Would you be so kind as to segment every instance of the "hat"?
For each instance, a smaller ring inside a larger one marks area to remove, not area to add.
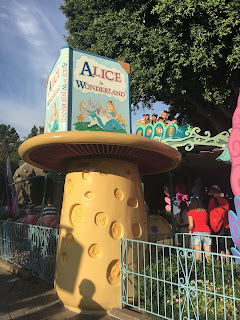
[[[157,117],[159,116],[155,113],[153,114],[151,115]]]
[[[143,116],[149,115],[148,116],[150,115],[148,114],[143,114]]]

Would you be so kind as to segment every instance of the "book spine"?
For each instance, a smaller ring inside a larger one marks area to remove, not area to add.
[[[61,69],[60,74],[60,79],[61,79],[60,83],[61,101],[60,106],[61,104],[60,111],[61,115],[60,119],[59,131],[66,131],[70,130],[68,124],[70,115],[69,114],[69,83],[70,71],[69,73],[70,65],[70,50],[72,50],[68,47],[65,47],[61,49],[60,60]]]

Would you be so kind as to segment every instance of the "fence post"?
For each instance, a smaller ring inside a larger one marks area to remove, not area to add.
[[[50,173],[47,173],[45,177],[44,190],[43,196],[42,203],[41,213],[40,226],[42,226],[43,215],[43,211],[45,202],[46,191],[47,187],[47,182],[48,174]]]
[[[173,195],[172,180],[172,176],[171,171],[168,172],[169,178],[169,190],[171,202],[171,212],[172,222],[172,226],[173,242],[173,246],[175,246],[175,226],[174,221],[173,204]]]
[[[6,233],[5,237],[6,241],[5,239],[6,243],[6,255],[7,261],[9,260],[10,256],[9,257],[10,251],[10,224],[7,220],[6,225]]]
[[[123,282],[123,277],[122,273],[123,267],[123,260],[122,245],[123,245],[122,242],[122,237],[120,240],[120,271],[121,269],[120,278],[120,293],[121,297],[120,300],[121,298],[120,304],[120,308],[123,309],[123,303],[122,299],[123,295],[123,287],[122,287],[123,285],[122,280]]]
[[[28,248],[30,252],[29,257],[30,257],[29,260],[28,264],[29,263],[28,267],[31,271],[32,273],[33,265],[33,256],[32,239],[32,226],[28,224],[26,226],[27,230],[28,242]]]

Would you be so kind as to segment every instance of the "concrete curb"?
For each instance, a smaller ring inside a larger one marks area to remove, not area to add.
[[[5,260],[1,258],[0,259],[0,267],[5,270],[16,275],[17,276],[26,280],[30,280],[33,277],[31,272],[25,269],[21,268],[18,267],[10,262],[8,262]]]
[[[143,314],[137,311],[135,311],[128,309],[111,309],[109,313],[110,315],[120,319],[123,320],[149,320],[150,318]]]

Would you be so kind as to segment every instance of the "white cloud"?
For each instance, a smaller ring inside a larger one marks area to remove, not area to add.
[[[39,6],[40,2],[26,0],[24,1],[15,1],[9,2],[8,12],[7,16],[16,31],[16,35],[22,39],[23,43],[22,47],[25,47],[28,59],[28,63],[30,63],[35,73],[38,73],[40,77],[46,79],[55,61],[60,50],[60,46],[64,44],[64,40],[50,19]],[[56,57],[53,56],[52,52],[56,52]],[[54,51],[50,50],[53,45]]]
[[[24,36],[27,41],[31,41],[31,36],[34,36],[33,37],[38,35],[40,31],[39,26],[39,24],[36,18],[32,12],[32,10],[28,10],[27,6],[24,6],[22,3],[18,2],[14,2],[14,4],[12,8],[12,12],[16,26],[20,33]]]
[[[1,81],[0,96],[0,123],[9,124],[15,128],[21,137],[28,135],[33,125],[39,126],[44,125],[45,113],[46,79],[60,52],[60,47],[66,44],[62,36],[64,32],[64,18],[63,14],[59,14],[58,7],[59,1],[37,0],[20,0],[0,1],[0,29],[1,27],[0,40],[2,45],[0,65],[2,73],[8,75],[5,79]]]

